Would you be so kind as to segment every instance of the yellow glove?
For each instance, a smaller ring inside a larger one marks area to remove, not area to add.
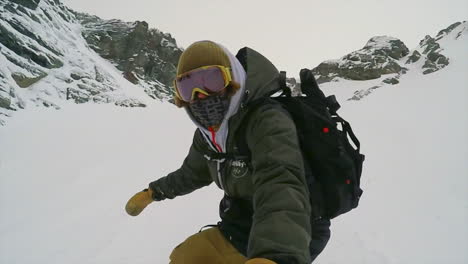
[[[256,258],[248,260],[245,264],[277,264],[276,262],[263,258]]]
[[[152,202],[153,202],[151,189],[146,189],[140,192],[139,192],[132,197],[127,203],[125,209],[128,214],[132,216],[136,216],[140,214],[146,207],[148,205]]]

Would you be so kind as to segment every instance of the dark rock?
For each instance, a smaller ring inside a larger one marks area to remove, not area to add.
[[[43,106],[48,107],[54,107],[55,105],[51,103],[46,101],[42,101]]]
[[[25,9],[20,6],[15,6],[14,4],[8,3],[4,6],[5,10],[6,10],[12,13],[13,14],[19,14],[18,10],[19,8],[23,9]]]
[[[432,73],[438,70],[433,68],[429,68],[423,71],[423,73],[424,75]]]
[[[102,90],[94,84],[93,83],[85,82],[83,83],[79,83],[78,82],[77,87],[81,89],[81,91],[85,93],[88,97],[92,97],[101,94]]]
[[[95,79],[97,82],[101,82],[100,83],[105,81],[105,77],[103,75],[98,69],[95,65],[94,69],[95,71]]]
[[[355,91],[353,96],[346,101],[358,101],[367,96],[373,92],[373,90],[380,88],[380,86],[374,86],[368,89],[363,90]]]
[[[129,71],[125,72],[124,71],[123,75],[125,78],[134,84],[138,84],[139,83],[138,79],[133,72],[127,72]]]
[[[75,103],[80,104],[88,102],[90,100],[90,96],[86,93],[83,91],[78,90],[70,88],[68,88],[67,91],[67,100],[73,100]]]
[[[397,62],[393,60],[389,60],[386,64],[385,63],[381,69],[381,71],[382,75],[387,74],[398,73],[402,72],[402,68],[403,69]]]
[[[17,31],[25,36],[34,40],[43,47],[44,47],[55,54],[55,55],[59,56],[63,55],[58,51],[54,49],[51,47],[46,43],[38,36],[29,30],[24,27],[20,22],[13,19],[14,20],[5,20],[9,25]]]
[[[430,52],[432,53],[427,54],[427,57],[430,61],[435,63],[436,64],[443,64],[444,66],[448,65],[448,59],[443,55],[439,53],[435,52]]]
[[[85,77],[79,75],[75,73],[71,73],[70,76],[71,78],[75,80],[79,80]]]
[[[168,95],[172,95],[171,85],[182,50],[178,48],[175,41],[169,34],[165,34],[155,29],[150,29],[147,23],[143,21],[138,21],[134,23],[128,23],[118,20],[103,20],[97,17],[75,12],[76,17],[81,21],[85,28],[83,35],[92,49],[96,51],[98,54],[114,63],[118,69],[122,71],[125,78],[135,84],[139,84],[146,87],[151,86],[154,88],[144,89],[152,98],[160,98],[160,93]],[[155,85],[159,83],[163,85]]]
[[[324,62],[312,70],[317,77],[318,83],[328,82],[337,77],[354,80],[367,80],[379,78],[383,75],[388,74],[403,74],[407,69],[401,66],[398,61],[409,54],[409,50],[403,42],[395,38],[383,36],[381,37],[373,37],[367,42],[363,49],[351,53],[338,60]]]
[[[146,107],[146,105],[145,104],[140,102],[136,100],[128,99],[124,100],[122,100],[114,102],[114,103],[116,106],[125,107]]]
[[[443,67],[447,66],[449,63],[449,58],[448,58],[443,55],[440,56],[439,55],[435,62],[436,64],[440,66],[443,65]]]
[[[49,21],[53,21],[53,19],[51,15],[45,10],[42,10],[44,14],[48,19]]]
[[[31,20],[32,18],[35,22],[40,23],[41,23],[40,19],[35,15],[34,14],[30,14]]]
[[[398,60],[404,57],[409,54],[409,50],[406,46],[401,40],[394,38],[383,36],[377,36],[379,37],[374,37],[369,40],[363,49],[366,50],[370,50],[372,55],[388,56],[396,60]]]
[[[423,74],[427,74],[432,73],[438,70],[438,69],[437,65],[433,62],[429,60],[426,60],[426,61],[422,68],[424,69]]]
[[[423,40],[420,41],[420,46],[423,50],[423,54],[427,55],[426,56],[426,60],[423,66],[422,65],[423,70],[423,74],[428,74],[439,70],[445,67],[449,64],[449,60],[447,57],[440,53],[442,50],[439,44],[435,39],[427,35]],[[447,28],[444,32],[449,32]],[[439,34],[444,34],[443,32]]]
[[[457,27],[462,24],[461,22],[457,22],[453,24],[448,27],[447,28],[440,31],[439,32],[436,37],[436,40],[438,40],[440,39],[451,32]]]
[[[0,24],[0,42],[6,47],[23,58],[30,59],[39,65],[43,67],[51,69],[56,68],[63,66],[63,63],[57,58],[50,56],[48,56],[38,50],[33,46],[28,48],[28,45],[17,38],[10,32],[4,27]]]
[[[28,77],[20,73],[14,73],[13,72],[12,77],[20,88],[26,88],[32,85],[37,82],[43,78],[47,76],[47,74],[45,74],[33,77]]]
[[[339,70],[339,76],[341,76],[347,79],[356,80],[368,80],[380,78],[383,73],[381,68],[375,66],[377,65],[370,63],[367,64],[366,63],[362,64],[348,65],[350,67],[343,67],[343,68]]]
[[[36,9],[41,0],[10,0],[11,2],[16,3],[27,8],[34,10]]]
[[[10,109],[11,101],[11,99],[6,97],[3,97],[0,93],[0,108]]]
[[[15,14],[21,16],[28,16],[36,22],[39,23],[41,23],[40,19],[37,16],[30,12],[26,10],[23,6],[19,5],[16,5],[16,6],[10,3],[4,6],[5,9],[13,14]]]
[[[70,22],[71,18],[67,15],[62,12],[58,12],[58,13],[62,19],[68,22]]]
[[[424,48],[423,54],[427,54],[433,52],[435,52],[440,49],[440,47],[439,43],[437,43],[435,39],[428,35],[424,38],[424,39],[420,41],[420,46]]]
[[[415,49],[410,57],[409,55],[408,61],[407,59],[406,64],[414,63],[418,61],[421,57],[421,54],[416,50]]]
[[[390,77],[392,78],[387,78],[383,80],[383,82],[389,84],[394,85],[399,83],[399,82],[398,78],[394,77]]]
[[[25,9],[25,8],[21,6],[17,6],[16,10],[17,10],[16,14],[22,15],[23,14],[29,16],[30,14],[30,12]],[[20,11],[22,14],[19,14]]]

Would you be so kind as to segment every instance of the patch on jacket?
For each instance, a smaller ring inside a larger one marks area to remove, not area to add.
[[[247,175],[249,168],[248,164],[243,160],[232,160],[230,166],[231,164],[230,169],[231,175],[235,178],[241,178]]]

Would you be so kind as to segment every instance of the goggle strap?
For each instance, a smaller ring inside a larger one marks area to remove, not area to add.
[[[227,75],[225,79],[226,83],[225,86],[229,85],[229,83],[233,80],[231,74],[230,69],[228,68],[226,68],[222,71],[225,71],[226,75]]]

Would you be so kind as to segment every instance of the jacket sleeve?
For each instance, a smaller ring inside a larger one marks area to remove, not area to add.
[[[182,165],[179,169],[149,184],[149,188],[153,191],[153,200],[158,201],[166,199],[172,199],[178,196],[187,194],[195,190],[208,185],[212,183],[212,180],[209,174],[206,160],[203,156],[201,149],[202,149],[203,139],[200,133],[197,129],[194,135],[192,144],[190,148],[189,152]]]
[[[271,107],[265,110],[259,109],[251,119],[247,128],[247,141],[252,157],[254,194],[253,195],[253,205],[254,209],[253,222],[250,234],[247,253],[249,258],[260,257],[266,258],[281,264],[285,263],[292,264],[301,264],[310,263],[309,246],[311,238],[309,193],[306,182],[302,156],[297,137],[295,124],[287,112]]]

